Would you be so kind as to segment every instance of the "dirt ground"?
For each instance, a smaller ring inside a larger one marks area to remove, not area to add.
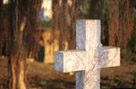
[[[66,73],[66,74],[54,71],[54,67],[53,64],[45,64],[37,62],[33,62],[29,63],[27,67],[28,67],[28,76],[27,76],[31,89],[75,89],[75,74],[71,75],[68,73]],[[131,63],[121,62],[121,66],[120,67],[110,68],[101,69],[101,89],[126,89],[131,88],[136,89],[136,65],[135,63]],[[7,78],[8,73],[7,66],[8,64],[6,59],[4,58],[0,58],[0,89],[9,89],[7,88],[8,82],[8,76]]]

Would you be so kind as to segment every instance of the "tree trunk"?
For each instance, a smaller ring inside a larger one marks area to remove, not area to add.
[[[23,40],[22,37],[23,35],[20,31],[19,34],[16,34],[17,38],[13,39],[16,40],[13,49],[10,59],[11,61],[10,60],[11,66],[11,84],[10,88],[13,89],[28,89],[27,85],[25,84],[27,84],[26,71],[26,67],[25,69],[26,65],[25,67],[27,55],[27,50],[25,50],[25,48],[23,44]]]
[[[22,59],[19,60],[14,57],[12,57],[11,60],[11,67],[12,65],[11,69],[12,73],[11,82],[11,89],[28,89],[26,83],[26,75],[25,77],[26,73],[25,66],[24,67],[25,61]]]
[[[32,51],[35,56],[38,52],[38,50],[37,50],[39,45],[38,44],[40,36],[40,31],[38,32],[39,28],[40,30],[38,23],[39,25],[39,13],[41,6],[41,1],[43,0],[10,0],[9,4],[5,5],[3,5],[3,0],[0,0],[0,39],[0,50],[2,50],[3,45],[7,44],[6,45],[5,49],[7,49],[6,52],[8,58],[9,58],[8,62],[9,80],[9,89],[28,89],[27,81],[26,76],[26,64],[25,66],[26,59],[30,53]],[[33,45],[31,44],[34,43]],[[2,13],[3,12],[5,13]]]
[[[118,36],[116,35],[120,34],[119,29],[119,1],[115,0],[109,0],[109,45],[115,46],[116,45],[116,41],[118,40],[116,40]]]
[[[133,27],[134,23],[133,8],[133,0],[132,1],[130,0],[109,0],[109,45],[120,46],[123,48],[127,48],[126,47],[128,44],[131,38]]]
[[[24,18],[23,16],[20,22],[19,21],[19,17],[18,19],[19,14],[19,10],[17,8],[17,1],[16,3],[12,3],[11,5],[12,9],[13,12],[10,11],[11,17],[10,22],[11,20],[12,25],[11,23],[11,33],[14,33],[12,34],[11,35],[11,42],[10,46],[13,48],[9,50],[11,51],[9,58],[10,60],[9,65],[10,63],[10,69],[11,67],[10,71],[11,75],[10,77],[9,88],[12,89],[28,89],[26,81],[27,81],[26,78],[26,72],[25,63],[27,56],[27,50],[24,49],[26,49],[23,43],[23,33],[25,32],[23,32],[26,25],[25,15]],[[16,7],[12,6],[15,5],[16,5]]]

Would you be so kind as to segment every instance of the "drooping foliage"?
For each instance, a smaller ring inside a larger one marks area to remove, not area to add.
[[[134,6],[134,0],[109,0],[109,36],[110,34],[109,40],[109,44],[112,45],[116,45],[120,46],[124,48],[127,46],[129,41],[130,41],[132,32],[133,31],[134,17],[134,12],[133,14]]]
[[[52,28],[52,29],[56,30],[54,29],[59,29],[60,31],[59,44],[59,48],[60,50],[64,50],[65,39],[66,41],[67,39],[69,46],[68,48],[71,49],[75,49],[76,42],[75,41],[76,37],[75,39],[75,30],[76,32],[75,27],[76,27],[75,23],[76,25],[76,20],[77,18],[81,18],[82,16],[84,1],[82,0],[54,0],[53,3],[52,7],[53,13]]]
[[[108,27],[109,31],[109,45],[111,45],[115,46],[116,45],[119,33],[119,1],[117,0],[109,0],[109,17],[108,22],[109,20],[109,27],[108,25],[109,29]]]
[[[129,59],[135,59],[134,56],[136,51],[135,47],[136,43],[135,38],[136,32],[135,27],[135,21],[136,13],[135,15],[136,7],[136,1],[134,0],[103,0],[105,1],[99,0],[89,0],[89,5],[88,18],[91,19],[101,19],[102,25],[102,43],[105,45],[117,46],[121,47],[121,55],[128,55],[130,56],[125,56],[122,58]],[[133,55],[133,58],[130,57],[132,57]]]

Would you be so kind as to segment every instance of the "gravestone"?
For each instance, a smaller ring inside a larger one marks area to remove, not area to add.
[[[67,51],[63,51],[55,52],[55,70],[58,71],[62,72],[67,73],[67,72],[76,71],[76,89],[100,89],[100,68],[112,67],[119,66],[120,64],[120,48],[116,47],[106,47],[102,46],[100,39],[101,35],[101,24],[100,20],[77,20],[76,25],[76,50]]]
[[[53,36],[50,30],[45,30],[45,31],[42,35],[43,39],[44,51],[44,63],[47,64],[49,63],[53,63],[53,39],[52,41],[53,37]]]
[[[39,43],[42,44],[44,47],[44,57],[43,62],[46,64],[50,64],[54,63],[54,53],[55,51],[59,51],[59,32],[60,34],[59,30],[56,30],[56,28],[53,32],[49,29],[47,29],[43,32],[42,37],[43,41]],[[69,45],[68,46],[68,41],[66,40],[62,42],[64,42],[64,50],[67,50]],[[40,59],[39,57],[40,61],[42,58]],[[54,38],[53,36],[54,33]]]

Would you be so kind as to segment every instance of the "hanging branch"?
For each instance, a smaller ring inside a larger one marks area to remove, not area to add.
[[[127,47],[129,41],[130,41],[133,28],[134,21],[133,10],[134,8],[133,7],[132,0],[118,0],[120,1],[109,0],[109,44],[111,45],[115,45],[123,47],[121,48],[126,48],[126,45]]]
[[[75,26],[77,17],[80,18],[81,18],[81,14],[83,12],[82,9],[83,11],[84,0],[54,0],[53,3],[53,8],[52,6],[53,12],[53,17],[52,21],[53,25],[52,24],[52,29],[57,28],[55,29],[59,29],[60,33],[59,40],[59,48],[60,50],[64,50],[65,49],[65,45],[67,41],[68,43],[68,49],[75,49],[76,45],[76,37],[75,39],[76,33],[76,28],[75,30],[76,24]],[[59,12],[58,10],[59,8]],[[79,15],[80,17],[78,17]]]
[[[119,29],[119,1],[117,0],[109,0],[109,22],[108,20],[109,24],[109,45],[111,45],[115,46],[116,44],[117,38],[118,36],[116,35],[118,35],[120,30]]]
[[[133,4],[132,0],[120,0],[120,9],[119,7],[120,11],[120,32],[118,40],[120,44],[117,45],[119,45],[123,47],[123,48],[127,46],[128,42],[130,41],[133,28],[134,21],[133,10]]]

